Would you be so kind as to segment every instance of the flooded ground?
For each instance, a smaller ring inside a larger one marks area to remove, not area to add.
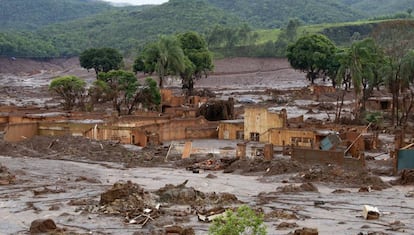
[[[307,192],[285,193],[278,191],[278,187],[289,185],[292,174],[284,174],[275,176],[226,174],[222,172],[203,171],[198,174],[182,169],[156,167],[150,168],[125,168],[121,165],[107,162],[84,162],[29,158],[14,158],[1,156],[0,162],[16,174],[17,182],[13,185],[0,186],[0,234],[26,234],[33,220],[41,218],[52,218],[59,227],[65,227],[70,231],[93,234],[130,234],[142,230],[138,225],[125,223],[122,217],[84,211],[80,208],[87,206],[72,205],[74,201],[85,200],[91,204],[100,200],[100,195],[118,181],[131,181],[140,185],[147,191],[154,191],[168,184],[177,185],[188,179],[187,186],[192,187],[202,192],[224,192],[234,194],[238,199],[251,206],[262,208],[266,216],[268,234],[286,234],[293,229],[278,230],[277,226],[283,222],[295,223],[300,227],[318,228],[320,234],[355,234],[372,231],[388,234],[414,234],[412,223],[414,219],[414,200],[405,196],[409,191],[414,190],[413,186],[396,186],[379,191],[358,192],[359,188],[347,188],[329,186],[321,182],[315,184],[319,192]],[[180,225],[191,226],[197,234],[207,234],[208,224],[198,221],[195,213],[189,213]],[[381,213],[379,220],[365,220],[362,216],[363,205],[377,206]],[[342,189],[343,193],[332,193],[336,189]],[[214,174],[215,178],[206,178],[207,174]],[[172,225],[178,222],[170,218]],[[143,231],[149,231],[151,224]],[[274,211],[280,211],[280,215],[275,214]]]
[[[389,160],[389,153],[393,148],[394,136],[382,132],[379,137],[383,142],[382,148],[365,154],[375,159],[368,162],[367,172],[348,172],[329,167],[308,167],[292,161],[288,156],[275,155],[273,161],[253,160],[233,160],[237,142],[212,140],[192,141],[197,157],[181,161],[180,153],[173,154],[166,159],[169,143],[152,149],[121,146],[117,143],[93,141],[74,137],[38,137],[15,144],[0,142],[0,219],[0,234],[27,234],[32,220],[50,218],[68,234],[164,234],[163,230],[166,226],[175,225],[193,228],[195,234],[208,234],[209,223],[198,221],[197,211],[218,206],[231,208],[246,204],[264,213],[268,234],[287,234],[301,227],[317,228],[320,234],[401,234],[414,234],[414,184],[402,185],[398,183],[398,177],[391,176],[392,164]],[[286,60],[235,58],[216,62],[216,72],[209,77],[196,81],[196,88],[209,88],[221,99],[235,98],[237,108],[246,105],[263,104],[274,110],[286,109],[290,118],[303,115],[305,120],[311,118],[327,121],[332,118],[336,101],[335,97],[328,96],[317,99],[309,95],[304,74],[289,68]],[[80,68],[76,57],[52,62],[14,61],[0,61],[8,67],[0,67],[0,104],[7,105],[46,107],[55,107],[60,103],[48,93],[47,85],[54,77],[64,75],[77,75],[92,83],[95,74]],[[128,213],[116,211],[111,207],[101,202],[101,195],[119,183],[128,181],[139,186],[150,199],[136,202],[145,204],[144,208],[155,208],[157,204],[161,204],[157,218],[143,226],[131,223]],[[165,202],[157,192],[167,185],[174,185],[178,191],[178,198],[186,199],[180,202]],[[362,216],[363,205],[376,206],[381,213],[377,220],[365,220]],[[209,170],[191,171],[193,165],[207,162],[221,163],[219,170],[213,171]],[[351,105],[352,93],[347,95],[345,107]],[[170,81],[170,86],[177,86],[174,81]],[[351,112],[346,107],[344,116]]]

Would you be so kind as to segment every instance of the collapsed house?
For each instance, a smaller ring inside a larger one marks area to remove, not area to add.
[[[363,153],[366,149],[374,148],[376,142],[377,136],[367,132],[367,127],[363,126],[350,126],[326,125],[322,127],[303,124],[303,117],[288,119],[286,110],[283,109],[278,112],[274,112],[264,107],[246,107],[243,120],[227,120],[219,122],[219,131],[218,135],[219,139],[232,140],[238,140],[242,141],[237,147],[237,155],[240,157],[248,157],[263,156],[269,145],[274,146],[272,149],[281,147],[283,153],[291,155],[293,159],[306,163],[334,163],[352,168],[363,168],[365,164]],[[290,119],[294,122],[298,122],[302,121],[301,127],[289,127]]]
[[[196,116],[197,108],[201,105],[203,98],[196,96],[188,97],[188,100],[181,96],[177,96],[167,90],[163,90],[163,100],[162,107],[166,113],[162,113],[145,111],[141,112],[136,112],[135,115],[116,117],[111,114],[101,113],[56,112],[21,109],[3,109],[0,116],[0,125],[5,128],[4,140],[11,142],[20,141],[31,137],[35,135],[49,135],[53,136],[66,135],[81,136],[93,139],[102,140],[111,140],[126,144],[132,144],[145,147],[152,144],[156,145],[166,141],[182,139],[217,138],[217,123],[208,121],[202,116]]]

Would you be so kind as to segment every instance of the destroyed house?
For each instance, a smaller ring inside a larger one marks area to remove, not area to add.
[[[245,140],[261,142],[269,142],[269,130],[273,128],[281,128],[286,127],[287,123],[287,115],[286,110],[283,110],[278,113],[269,111],[267,108],[259,107],[245,107],[244,124],[244,138]]]

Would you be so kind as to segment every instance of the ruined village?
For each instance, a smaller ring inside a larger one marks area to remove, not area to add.
[[[80,67],[77,58],[61,59],[39,62],[22,59],[13,60],[2,58],[0,105],[0,217],[0,234],[26,234],[40,232],[56,234],[207,234],[212,219],[230,209],[246,205],[263,215],[268,234],[414,234],[414,132],[411,124],[404,129],[395,128],[386,117],[377,122],[352,124],[354,97],[353,91],[344,92],[319,78],[313,86],[306,79],[306,74],[292,69],[286,59],[231,58],[214,61],[215,69],[208,77],[197,80],[195,84],[196,95],[187,96],[182,92],[180,83],[172,78],[167,79],[165,88],[161,90],[162,109],[158,111],[138,110],[131,115],[117,116],[111,108],[92,112],[64,111],[61,107],[60,100],[48,91],[49,82],[58,75],[75,74],[89,82],[95,80],[94,73]],[[392,106],[391,94],[382,89],[366,101],[367,109],[389,117]],[[138,74],[139,78],[143,79],[148,75]]]

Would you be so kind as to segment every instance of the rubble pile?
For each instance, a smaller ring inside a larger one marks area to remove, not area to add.
[[[8,143],[4,141],[0,141],[0,149],[2,149],[2,154],[14,157],[24,157],[28,156],[38,158],[59,159],[82,160],[113,162],[122,163],[126,167],[149,166],[158,166],[164,162],[164,158],[167,151],[161,146],[145,148],[139,152],[130,150],[126,148],[120,143],[112,141],[99,141],[77,136],[35,136],[31,138],[17,143]]]
[[[390,184],[384,182],[381,178],[370,173],[365,171],[345,171],[344,169],[337,167],[333,165],[324,167],[318,165],[311,168],[305,171],[303,171],[292,177],[292,180],[299,182],[319,182],[339,184],[349,187],[354,187],[369,186],[373,189],[377,190],[381,190],[390,187]]]
[[[255,158],[251,159],[239,160],[232,163],[232,164],[225,168],[224,172],[229,173],[251,174],[252,173],[264,172],[266,176],[276,175],[290,173],[298,172],[304,169],[298,162],[288,159],[282,159],[274,160],[270,162],[266,161],[262,158]]]
[[[232,204],[240,202],[235,195],[228,193],[204,193],[193,188],[185,186],[189,180],[187,180],[182,183],[178,185],[168,184],[161,188],[154,193],[159,196],[159,200],[163,203],[176,204],[181,204],[195,206],[201,206],[216,205],[214,206]]]
[[[118,182],[113,185],[112,188],[101,194],[100,203],[100,211],[104,213],[113,214],[120,214],[128,218],[132,218],[137,216],[143,213],[147,209],[153,211],[157,211],[155,208],[155,203],[150,193],[146,192],[138,185],[129,181],[127,182]]]
[[[413,185],[414,183],[414,170],[412,169],[408,170],[403,170],[400,175],[400,177],[397,182],[402,185]]]
[[[13,175],[9,172],[8,168],[0,164],[0,185],[7,185],[12,184],[14,183],[16,179],[14,175]]]
[[[314,185],[311,183],[304,183],[298,186],[291,184],[284,186],[278,187],[277,190],[279,192],[287,193],[294,192],[318,192],[318,188]]]

